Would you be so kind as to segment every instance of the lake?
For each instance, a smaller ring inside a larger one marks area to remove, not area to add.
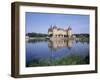
[[[74,65],[89,64],[89,42],[78,41],[72,40],[30,40],[26,41],[26,67],[30,67],[43,66],[50,66],[65,65]]]

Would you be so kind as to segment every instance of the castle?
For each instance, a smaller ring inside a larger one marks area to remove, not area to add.
[[[64,37],[71,38],[72,36],[72,29],[69,25],[68,29],[57,28],[59,27],[55,26],[52,26],[52,24],[48,30],[48,33],[49,37],[58,38],[66,38]]]

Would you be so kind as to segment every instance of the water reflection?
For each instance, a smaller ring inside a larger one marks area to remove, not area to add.
[[[74,64],[72,65],[81,64],[89,64],[89,42],[84,41],[68,40],[56,40],[40,39],[42,40],[38,39],[40,40],[36,39],[29,39],[31,40],[27,40],[26,43],[26,65],[27,67],[42,66],[47,66],[62,65],[70,65]]]
[[[48,43],[48,47],[51,48],[57,49],[66,47],[67,48],[72,48],[74,40],[49,40]]]

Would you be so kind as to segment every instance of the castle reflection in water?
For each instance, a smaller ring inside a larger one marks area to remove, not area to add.
[[[64,40],[58,39],[60,40],[56,39],[58,40],[49,40],[48,43],[48,47],[51,48],[55,49],[64,48],[64,47],[67,48],[71,48],[73,45],[74,40]]]

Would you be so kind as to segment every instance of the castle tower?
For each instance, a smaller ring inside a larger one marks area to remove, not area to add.
[[[57,37],[57,31],[58,33],[57,27],[55,24],[53,27],[53,37]]]
[[[52,24],[48,30],[48,35],[51,37],[53,35],[53,31]]]
[[[72,30],[70,26],[68,28],[68,36],[69,38],[72,37]]]
[[[66,34],[65,37],[69,36],[68,35],[68,29],[65,29]]]

